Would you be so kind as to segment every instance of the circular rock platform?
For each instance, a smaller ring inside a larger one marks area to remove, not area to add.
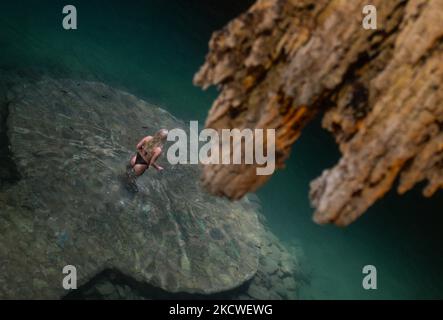
[[[150,168],[138,181],[139,193],[128,192],[123,179],[126,165],[140,138],[162,127],[170,129],[185,125],[168,113],[133,96],[100,83],[43,78],[35,82],[20,82],[7,92],[0,108],[8,108],[7,127],[11,157],[20,176],[18,181],[0,189],[0,298],[60,298],[68,292],[62,287],[64,265],[74,265],[77,269],[79,286],[105,269],[114,269],[135,279],[172,292],[213,293],[231,289],[252,278],[257,270],[259,254],[258,237],[262,227],[253,206],[245,199],[240,202],[233,202],[212,196],[200,189],[199,182],[200,168],[194,165],[169,165],[164,159],[159,163],[166,168],[161,174]]]

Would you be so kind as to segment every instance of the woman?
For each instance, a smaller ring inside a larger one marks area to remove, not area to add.
[[[164,143],[168,135],[168,129],[161,129],[153,136],[147,136],[142,139],[136,146],[137,150],[137,154],[132,157],[130,161],[130,166],[131,170],[136,177],[140,176],[150,167],[148,166],[152,166],[157,170],[162,172],[163,168],[155,163],[159,156],[161,155]]]

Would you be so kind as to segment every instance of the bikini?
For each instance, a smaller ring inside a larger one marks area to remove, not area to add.
[[[136,164],[140,165],[144,165],[149,166],[149,165],[140,154],[141,153],[137,152],[135,164],[138,165]]]

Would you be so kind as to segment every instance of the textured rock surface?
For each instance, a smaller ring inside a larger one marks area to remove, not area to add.
[[[82,287],[68,295],[65,299],[93,299],[116,300],[137,300],[163,298],[161,299],[220,299],[247,300],[267,300],[298,299],[298,289],[306,282],[306,277],[302,272],[302,267],[299,259],[304,255],[299,246],[283,244],[267,229],[261,229],[259,237],[260,245],[260,258],[257,272],[250,281],[239,287],[229,291],[211,295],[199,295],[173,294],[155,289],[110,270],[101,274]]]
[[[256,273],[259,259],[259,235],[261,228],[254,206],[247,200],[235,203],[212,196],[202,191],[199,186],[199,167],[190,165],[171,166],[165,161],[159,162],[166,168],[162,174],[150,169],[138,182],[140,191],[136,194],[127,191],[122,180],[122,174],[139,138],[162,127],[170,128],[181,127],[182,123],[163,110],[148,104],[131,95],[98,83],[43,79],[34,83],[21,80],[6,95],[9,114],[7,124],[12,159],[21,175],[19,180],[0,189],[0,298],[59,298],[67,293],[62,287],[62,269],[66,264],[78,267],[79,287],[104,269],[115,269],[136,280],[171,292],[210,293],[231,289],[247,281]],[[111,292],[107,286],[100,289],[105,293]]]
[[[248,287],[242,295],[234,297],[241,300],[245,299],[268,300],[298,299],[298,290],[306,279],[302,272],[302,267],[300,260],[303,255],[300,247],[281,243],[270,231],[266,231],[261,238],[261,253],[259,263],[258,271],[251,281]]]
[[[430,196],[443,186],[443,90],[441,86],[443,76],[443,0],[413,0],[371,1],[378,8],[378,30],[363,30],[362,25],[362,9],[368,1],[310,0],[259,0],[246,12],[213,36],[206,62],[193,81],[204,88],[216,84],[221,90],[209,113],[206,126],[217,129],[228,128],[275,128],[277,132],[276,146],[277,166],[282,167],[289,154],[291,146],[301,133],[304,126],[318,113],[323,113],[323,126],[333,133],[343,155],[338,164],[313,182],[311,186],[311,200],[316,209],[315,222],[348,225],[362,214],[370,206],[392,188],[396,178],[400,179],[398,191],[404,193],[420,181],[427,180],[428,184],[424,191],[424,196]],[[230,198],[238,198],[263,184],[270,177],[256,176],[254,165],[232,167],[212,165],[204,169],[203,182],[212,193],[225,195]]]

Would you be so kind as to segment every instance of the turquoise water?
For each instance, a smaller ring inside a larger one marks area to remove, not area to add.
[[[247,7],[248,1],[221,1],[217,4],[200,1],[69,1],[77,7],[79,16],[78,31],[64,31],[61,26],[63,1],[44,0],[0,2],[0,68],[20,71],[33,70],[63,77],[98,80],[128,91],[168,110],[181,119],[203,121],[216,93],[214,89],[204,92],[192,85],[193,76],[203,62],[210,34]],[[311,221],[312,211],[308,200],[309,182],[320,174],[322,170],[333,165],[339,157],[337,149],[328,133],[321,130],[318,122],[310,125],[296,144],[286,169],[278,172],[258,194],[262,200],[264,212],[273,231],[284,241],[300,243],[305,253],[305,267],[309,272],[310,283],[302,288],[301,297],[308,299],[348,299],[443,298],[443,282],[440,278],[443,262],[441,251],[443,236],[441,232],[443,199],[441,192],[431,199],[423,199],[417,189],[400,198],[392,193],[373,207],[356,223],[345,229],[316,225]],[[378,291],[364,291],[361,285],[363,265],[376,265],[378,273]]]

